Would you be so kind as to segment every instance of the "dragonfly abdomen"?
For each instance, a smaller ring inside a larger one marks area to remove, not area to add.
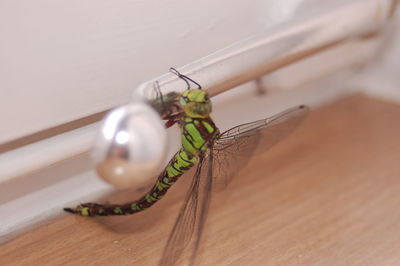
[[[76,209],[71,209],[67,208],[64,210],[84,216],[102,216],[125,215],[130,215],[145,210],[153,205],[165,195],[170,187],[177,181],[180,176],[186,172],[197,162],[198,158],[187,152],[183,148],[179,151],[178,151],[168,164],[162,174],[160,174],[156,183],[149,192],[141,198],[133,202],[120,205],[105,205],[94,203],[88,203],[79,205]]]
[[[184,116],[180,124],[182,132],[182,147],[175,155],[168,164],[164,171],[160,174],[156,183],[148,193],[136,201],[124,204],[106,204],[88,203],[82,204],[73,209],[69,208],[63,210],[85,216],[102,216],[125,215],[130,215],[145,210],[153,205],[161,199],[166,194],[168,190],[178,179],[182,175],[186,172],[197,162],[200,155],[208,149],[208,144],[213,142],[215,137],[220,133],[218,129],[209,117],[199,118]]]
[[[167,192],[170,187],[175,184],[175,182],[197,162],[197,157],[193,156],[189,154],[183,149],[179,150],[173,158],[169,163],[164,171],[159,177],[156,183],[153,187],[144,197],[137,201],[132,203],[129,207],[127,211],[129,212],[133,211],[136,212],[144,210],[150,207],[164,196]]]

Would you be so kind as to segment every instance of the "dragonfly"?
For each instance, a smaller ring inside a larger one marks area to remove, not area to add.
[[[191,247],[190,260],[190,266],[194,263],[200,244],[209,210],[213,192],[218,187],[225,188],[245,165],[253,155],[268,150],[290,134],[299,126],[309,112],[309,108],[304,105],[299,105],[267,118],[239,125],[222,132],[218,129],[210,115],[212,111],[212,103],[206,91],[202,89],[200,84],[179,72],[174,67],[169,70],[176,75],[186,83],[187,87],[182,93],[173,92],[165,95],[161,93],[158,83],[155,83],[156,99],[150,104],[159,112],[167,128],[177,123],[181,131],[181,147],[176,153],[158,177],[153,187],[142,197],[134,201],[123,204],[110,204],[88,203],[81,204],[74,208],[64,208],[65,211],[87,217],[99,216],[132,215],[148,209],[164,197],[170,187],[174,185],[180,177],[191,169],[195,167],[194,175],[172,230],[163,251],[160,261],[160,265],[167,266],[175,265],[180,257],[184,249]],[[198,88],[191,88],[194,84]]]

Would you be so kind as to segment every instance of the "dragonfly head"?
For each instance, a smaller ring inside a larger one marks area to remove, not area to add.
[[[197,89],[190,89],[183,92],[180,98],[180,103],[186,115],[195,118],[203,118],[208,117],[212,110],[212,105],[208,95],[205,90]]]

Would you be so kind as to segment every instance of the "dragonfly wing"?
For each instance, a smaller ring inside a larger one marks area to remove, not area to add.
[[[214,183],[213,169],[214,161],[213,154],[210,149],[204,160],[204,162],[202,166],[202,170],[200,176],[201,182],[203,182],[202,191],[200,200],[200,207],[198,215],[198,220],[196,226],[196,231],[193,251],[191,256],[190,265],[193,265],[198,251],[201,239],[206,221],[208,214],[209,208],[211,201],[212,195],[213,181]]]
[[[149,101],[149,103],[160,115],[163,119],[168,119],[171,114],[178,113],[181,111],[178,104],[179,94],[175,92],[171,92],[165,95],[161,94],[161,92],[159,92],[156,96],[154,100]]]
[[[282,139],[291,133],[301,122],[308,112],[308,108],[301,105],[300,107],[292,108],[269,118],[260,120],[253,122],[240,125],[222,133],[215,141],[205,155],[200,158],[198,165],[189,190],[186,196],[185,201],[180,211],[161,258],[160,265],[167,266],[171,266],[175,264],[184,250],[189,245],[194,233],[195,235],[194,244],[191,257],[191,263],[192,265],[197,253],[208,212],[211,199],[214,178],[223,179],[228,183],[231,179],[247,162],[251,155],[259,150],[266,151]]]
[[[189,245],[194,233],[195,233],[194,246],[192,252],[191,261],[193,262],[197,252],[208,211],[211,198],[212,182],[212,154],[208,154],[200,159],[189,190],[186,195],[184,203],[180,210],[179,214],[169,238],[160,261],[160,265],[167,266],[174,265],[179,258],[185,248]],[[202,177],[206,174],[206,177]]]
[[[305,118],[309,111],[308,107],[303,105],[288,109],[271,117],[240,125],[232,128],[222,133],[213,146],[214,166],[214,172],[219,186],[226,187],[232,179],[247,163],[253,154],[260,152],[264,152],[268,150],[281,140],[288,136]]]

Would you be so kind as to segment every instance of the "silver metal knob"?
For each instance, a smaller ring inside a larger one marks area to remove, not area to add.
[[[133,102],[133,103],[123,106],[112,111],[107,115],[97,138],[92,154],[98,174],[107,182],[120,189],[140,186],[157,176],[165,159],[167,148],[167,135],[166,130],[158,114],[148,105],[142,102]]]

